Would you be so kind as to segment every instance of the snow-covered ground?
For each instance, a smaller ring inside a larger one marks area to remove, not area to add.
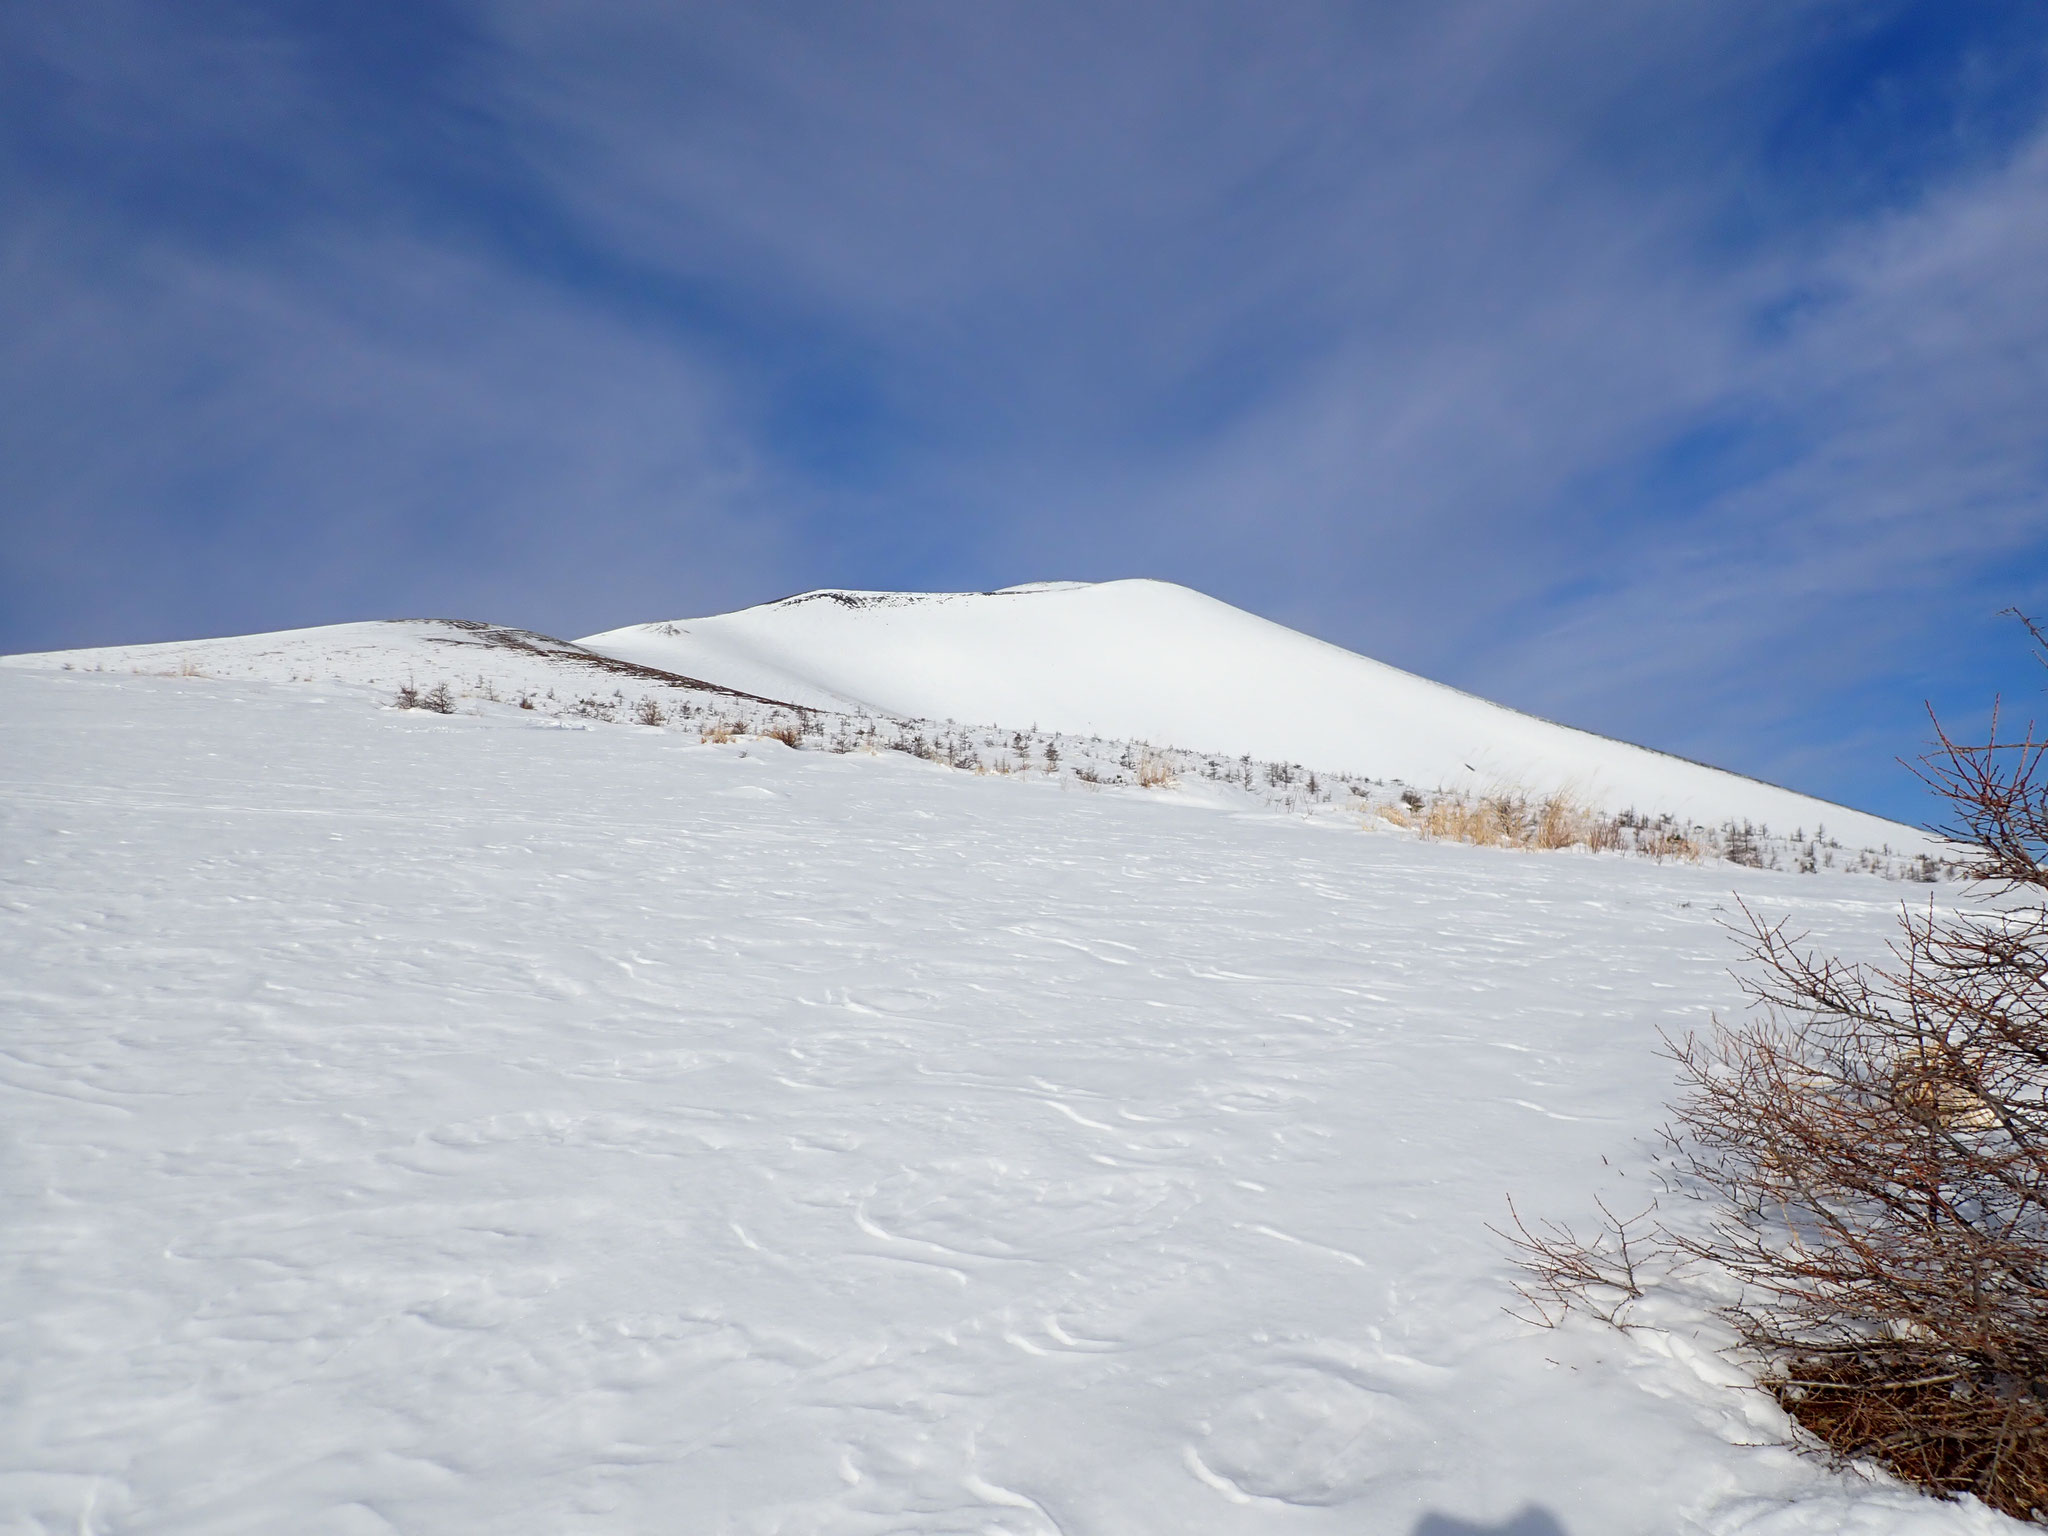
[[[0,656],[0,667],[352,685],[392,691],[403,685],[425,691],[442,682],[462,697],[510,704],[525,699],[558,713],[585,699],[648,695],[665,697],[673,691],[714,704],[725,699],[737,708],[774,702],[726,686],[618,660],[536,632],[473,621],[418,619],[358,622],[250,635]]]
[[[804,751],[671,729],[576,729],[508,700],[450,716],[389,709],[381,686],[0,668],[0,1338],[0,1530],[29,1533],[1054,1533],[1069,1535],[2016,1531],[1980,1509],[1935,1503],[1793,1451],[1775,1405],[1744,1385],[1690,1298],[1665,1297],[1649,1330],[1535,1332],[1505,1316],[1504,1205],[1570,1218],[1641,1189],[1670,1076],[1656,1041],[1735,1003],[1722,920],[1735,894],[1855,956],[1880,948],[1901,889],[1874,879],[1429,844],[1214,796],[957,771],[899,753]]]
[[[819,591],[727,615],[640,625],[587,637],[578,644],[605,654],[824,709],[868,708],[900,717],[1023,726],[1304,764],[1324,772],[1396,780],[1429,791],[1552,793],[1563,788],[1606,810],[1666,814],[1708,825],[1747,821],[1783,832],[1820,825],[1852,847],[1899,846],[1914,834],[1875,817],[1716,769],[1530,716],[1360,656],[1168,582],[1129,580],[1094,584],[1044,583],[993,593],[931,594]]]

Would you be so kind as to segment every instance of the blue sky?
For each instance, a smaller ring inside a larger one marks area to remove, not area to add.
[[[776,3],[70,0],[0,6],[0,651],[173,638],[397,615],[477,616],[566,634],[745,605],[816,585],[968,590],[1048,578],[1163,577],[1503,702],[1916,820],[1924,807],[1895,759],[1924,740],[1923,699],[1969,726],[1997,691],[2031,714],[2043,679],[2001,608],[2048,609],[2048,5],[1432,0],[1430,4]]]

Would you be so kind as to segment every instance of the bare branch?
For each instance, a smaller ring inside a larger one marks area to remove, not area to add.
[[[1857,965],[1815,951],[1808,938],[1743,906],[1732,926],[1750,1009],[1742,1019],[1664,1043],[1681,1085],[1667,1137],[1678,1183],[1708,1199],[1707,1215],[1676,1232],[1600,1208],[1604,1224],[1588,1238],[1554,1222],[1529,1227],[1512,1207],[1507,1239],[1525,1276],[1519,1293],[1545,1323],[1576,1309],[1625,1328],[1652,1270],[1661,1279],[1687,1259],[1713,1267],[1742,1287],[1727,1314],[1744,1341],[1776,1365],[1765,1383],[1802,1424],[1843,1455],[1880,1457],[1902,1475],[1940,1492],[1969,1492],[2022,1519],[2048,1508],[2048,741],[2032,731],[2002,742],[1996,715],[1983,745],[1960,744],[1935,723],[1936,746],[1915,770],[1941,800],[1947,834],[1966,845],[1982,906],[1958,911],[1904,908],[1887,962]],[[2048,633],[2022,620],[2047,654]]]

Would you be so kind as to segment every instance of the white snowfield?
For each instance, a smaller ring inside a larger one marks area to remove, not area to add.
[[[575,730],[506,702],[448,716],[390,709],[388,686],[4,667],[0,691],[0,1531],[73,1536],[558,1536],[569,1533],[831,1536],[1607,1536],[2020,1531],[2016,1524],[1802,1454],[1694,1293],[1653,1296],[1643,1330],[1532,1329],[1506,1316],[1505,1202],[1563,1219],[1641,1200],[1671,1078],[1657,1039],[1736,1005],[1724,919],[1736,895],[1853,957],[1882,947],[1900,889],[1877,879],[1437,845],[1175,793],[959,772],[897,753],[828,752],[638,728]]]
[[[1782,833],[1818,825],[1849,846],[1921,848],[1927,840],[1908,827],[1744,777],[1523,714],[1306,636],[1184,587],[1150,579],[1099,583],[1043,583],[991,593],[921,594],[819,591],[726,615],[635,626],[586,637],[578,644],[605,654],[820,708],[868,707],[900,716],[1043,728],[1291,762],[1437,789],[1544,794],[1566,788],[1591,805],[1713,824],[1746,820]]]
[[[388,693],[404,684],[423,690],[445,681],[466,697],[509,703],[523,696],[572,702],[579,693],[605,694],[621,683],[643,689],[672,687],[766,704],[745,691],[628,663],[537,632],[471,621],[419,619],[358,622],[241,636],[0,656],[0,667],[382,687]]]

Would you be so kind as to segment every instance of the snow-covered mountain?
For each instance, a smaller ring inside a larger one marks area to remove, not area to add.
[[[1150,580],[1039,583],[991,593],[921,594],[825,590],[715,617],[636,625],[578,641],[586,650],[828,710],[866,707],[905,717],[1025,726],[1293,763],[1436,789],[1544,794],[1563,789],[1604,810],[1670,814],[1705,824],[1745,820],[1786,832],[1825,825],[1830,835],[1856,846],[1919,846],[1918,834],[1885,820],[1758,781],[1521,713],[1306,636],[1184,587]]]

